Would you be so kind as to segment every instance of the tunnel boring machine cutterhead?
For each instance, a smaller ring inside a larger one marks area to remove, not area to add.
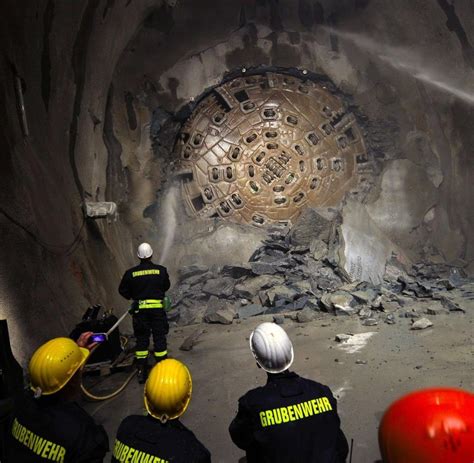
[[[353,114],[347,111],[342,101],[321,85],[311,80],[283,74],[267,73],[235,78],[217,87],[200,101],[178,135],[175,151],[178,158],[183,198],[189,215],[201,217],[220,217],[234,221],[258,226],[268,223],[293,223],[306,206],[324,207],[337,205],[347,192],[356,187],[359,179],[357,164],[367,162],[367,153],[362,134]]]

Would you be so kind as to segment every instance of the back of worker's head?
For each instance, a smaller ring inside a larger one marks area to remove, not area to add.
[[[274,323],[266,322],[257,326],[250,336],[250,348],[259,366],[269,373],[279,373],[288,369],[294,361],[294,353],[292,344],[286,332],[278,325]]]
[[[151,371],[145,385],[144,400],[146,409],[151,416],[164,422],[168,420],[179,418],[186,410],[190,402],[192,391],[192,380],[191,375],[187,367],[182,363],[175,359],[167,359],[158,363]]]
[[[31,388],[35,391],[35,396],[56,394],[63,389],[83,366],[89,355],[89,350],[78,346],[72,339],[60,337],[50,340],[38,348],[33,355],[29,363],[29,371],[31,384]]]
[[[142,260],[151,258],[153,254],[153,250],[150,244],[145,242],[139,245],[137,251],[137,256]]]
[[[379,444],[382,457],[384,463],[461,463],[474,461],[474,395],[466,391],[448,388],[438,388],[416,391],[404,396],[393,403],[387,410],[382,419],[379,430]]]

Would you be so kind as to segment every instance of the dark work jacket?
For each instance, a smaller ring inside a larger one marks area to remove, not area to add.
[[[140,264],[126,271],[122,278],[119,288],[119,292],[124,298],[136,300],[155,299],[163,299],[166,291],[170,288],[170,282],[166,267],[155,264],[149,260],[143,260]],[[134,272],[146,271],[144,270],[159,270],[159,274],[133,276]]]
[[[348,452],[347,441],[340,427],[340,421],[337,411],[337,404],[330,389],[326,386],[311,380],[302,378],[294,373],[288,371],[278,374],[269,374],[266,385],[252,390],[239,399],[239,406],[237,415],[232,422],[229,429],[232,440],[237,446],[246,451],[248,463],[258,462],[287,463],[334,463],[345,462]]]
[[[29,393],[17,407],[7,440],[7,463],[20,463],[55,461],[82,463],[97,463],[102,461],[109,448],[108,437],[103,427],[96,424],[92,418],[75,402],[59,402],[52,396],[46,396],[35,400]]]
[[[152,463],[164,463],[168,462],[179,463],[209,463],[211,459],[209,451],[199,442],[195,435],[176,419],[163,423],[149,415],[145,416],[131,415],[124,419],[119,427],[113,450],[112,462],[134,461],[134,455],[137,461],[148,461]],[[147,455],[152,456],[147,459]]]

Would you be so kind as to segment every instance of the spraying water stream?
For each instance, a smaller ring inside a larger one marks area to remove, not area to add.
[[[468,82],[460,82],[454,77],[449,76],[447,71],[435,68],[427,62],[426,57],[404,48],[391,46],[377,41],[361,34],[336,30],[328,27],[323,27],[327,32],[352,43],[362,50],[367,52],[400,71],[406,72],[416,79],[464,101],[470,104],[474,104],[474,88],[471,80]]]
[[[163,200],[159,216],[160,218],[159,224],[164,236],[162,243],[162,249],[159,262],[164,263],[167,259],[174,240],[177,223],[177,208],[179,191],[179,186],[175,184],[172,184],[165,194],[164,200]]]

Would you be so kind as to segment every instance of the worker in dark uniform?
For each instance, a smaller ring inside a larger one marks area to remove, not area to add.
[[[246,452],[248,463],[299,463],[303,462],[332,463],[345,462],[348,452],[347,441],[340,427],[336,401],[328,387],[314,381],[303,378],[288,370],[294,359],[293,346],[285,331],[279,326],[273,323],[262,323],[250,335],[250,347],[259,367],[265,370],[268,376],[266,385],[252,390],[239,399],[238,413],[230,425],[229,432],[234,443]]]
[[[135,353],[138,372],[138,379],[140,383],[145,383],[148,372],[148,351],[150,335],[153,334],[154,350],[154,358],[158,362],[167,358],[167,347],[166,338],[169,328],[166,312],[164,308],[165,292],[170,288],[170,282],[166,267],[155,264],[150,260],[154,252],[148,243],[142,243],[138,248],[137,254],[140,259],[140,264],[126,271],[122,278],[119,288],[119,293],[125,298],[134,300],[132,305],[133,327],[136,340],[136,349]]]
[[[143,461],[161,463],[209,463],[211,460],[209,451],[198,440],[193,433],[180,423],[179,418],[186,410],[191,399],[192,381],[189,371],[185,365],[174,359],[167,359],[157,364],[151,371],[145,386],[144,403],[149,415],[131,415],[124,419],[118,429],[113,451],[112,462]]]
[[[7,463],[21,463],[54,461],[58,462],[93,463],[102,462],[109,449],[108,437],[102,426],[98,425],[75,401],[80,396],[81,370],[90,352],[86,347],[89,336],[93,333],[83,333],[76,343],[68,338],[55,338],[41,346],[34,354],[29,364],[29,371],[33,393],[27,394],[16,407],[8,438]],[[92,348],[95,344],[90,344],[87,348]]]

